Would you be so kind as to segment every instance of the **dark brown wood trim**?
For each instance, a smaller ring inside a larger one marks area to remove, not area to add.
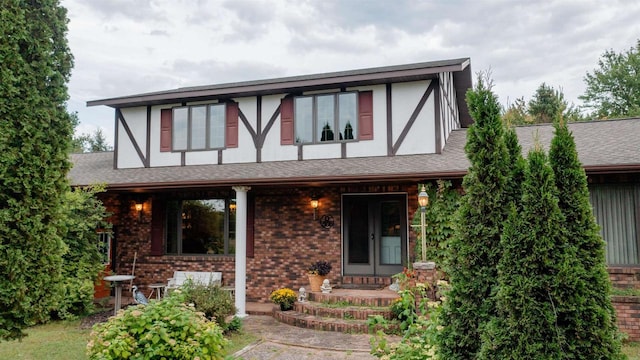
[[[341,144],[341,157],[342,159],[346,159],[347,157],[347,143],[343,142]]]
[[[264,129],[265,130],[260,133],[259,143],[260,141],[260,148],[262,148],[264,144],[266,137],[273,126],[276,120],[280,114],[280,105],[278,105],[268,122]]]
[[[419,115],[425,104],[427,100],[436,87],[438,81],[432,80],[429,85],[413,112],[398,138],[396,142],[392,148],[392,155],[396,154],[410,130]]]
[[[249,132],[251,136],[255,146],[257,146],[257,138],[258,136],[246,117],[240,108],[238,108],[239,117],[246,128]]]
[[[186,166],[186,153],[187,152],[183,151],[181,153],[181,166]]]
[[[256,162],[261,163],[262,138],[262,96],[258,95],[256,98],[256,131],[257,135],[254,139],[254,143],[256,148]]]
[[[431,80],[433,84],[435,82],[434,112],[435,118],[435,150],[436,154],[441,154],[442,150],[442,130],[443,126],[442,122],[444,118],[441,115],[441,102],[440,89],[444,89],[439,82],[435,80]]]
[[[150,167],[151,142],[151,113],[152,108],[151,106],[147,106],[147,113],[146,140],[146,155],[145,167]]]
[[[133,145],[142,163],[146,168],[146,159],[132,133],[120,109],[116,109],[116,112],[118,117],[124,128],[126,133]]]
[[[223,164],[223,150],[221,149],[217,151],[217,164],[219,165]]]
[[[116,169],[118,168],[118,157],[119,149],[118,145],[119,131],[119,127],[118,114],[119,110],[117,107],[115,112],[114,110],[114,122],[115,126],[114,133],[114,159],[113,168]]]
[[[455,110],[451,104],[450,100],[451,100],[449,93],[445,87],[444,86],[440,86],[442,90],[443,96],[445,100],[447,106],[449,110],[450,114],[452,118],[455,118]],[[452,78],[449,85],[452,86],[453,80]],[[459,118],[458,121],[459,123]]]
[[[298,159],[299,161],[303,160],[303,145],[301,144],[297,146],[298,148]]]
[[[387,137],[387,156],[393,156],[393,134],[392,130],[393,126],[392,113],[392,84],[387,82],[386,87],[386,115]]]

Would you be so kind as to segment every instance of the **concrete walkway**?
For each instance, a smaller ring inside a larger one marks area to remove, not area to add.
[[[359,360],[370,359],[377,359],[370,353],[370,347],[369,343],[370,335],[366,334],[346,334],[333,332],[304,329],[280,323],[270,316],[260,315],[251,315],[243,320],[243,330],[256,335],[260,340],[255,344],[249,346],[233,354],[237,359],[254,360],[279,359],[328,359],[332,360],[345,359],[355,359]]]

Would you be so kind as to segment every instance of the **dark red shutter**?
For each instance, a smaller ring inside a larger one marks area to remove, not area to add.
[[[162,109],[161,112],[160,135],[160,152],[166,152],[171,151],[171,141],[172,119],[172,109]]]
[[[226,135],[225,139],[227,148],[238,148],[238,124],[239,112],[238,103],[234,102],[227,102],[226,105]]]
[[[358,106],[359,104],[358,140],[373,140],[373,97],[372,91],[364,91],[359,93],[359,99]]]
[[[281,101],[280,111],[281,127],[281,145],[294,145],[294,120],[293,109],[294,107],[293,98],[283,98]]]
[[[163,255],[164,234],[164,230],[166,201],[162,199],[157,198],[153,198],[152,202],[151,241],[151,255],[158,256]]]
[[[246,236],[246,253],[247,257],[252,258],[254,257],[254,230],[255,208],[255,197],[249,194],[248,193],[247,200],[247,213]]]

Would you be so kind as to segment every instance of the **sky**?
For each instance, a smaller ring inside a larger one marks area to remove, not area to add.
[[[104,106],[86,107],[87,101],[184,87],[273,78],[469,57],[474,78],[479,71],[490,71],[496,93],[504,107],[521,96],[528,100],[543,82],[563,91],[568,103],[582,104],[578,98],[585,90],[584,76],[598,67],[598,60],[605,51],[625,52],[635,45],[640,36],[640,1],[592,0],[441,0],[268,0],[60,0],[68,12],[68,41],[76,63],[69,84],[68,110],[77,112],[80,120],[76,133],[92,133],[101,128],[109,143],[113,145],[114,109]]]

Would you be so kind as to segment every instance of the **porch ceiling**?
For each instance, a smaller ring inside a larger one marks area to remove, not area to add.
[[[464,151],[466,139],[466,129],[451,132],[442,154],[410,155],[400,156],[272,162],[174,167],[113,169],[113,152],[78,154],[70,155],[74,166],[69,174],[72,185],[79,186],[105,182],[110,190],[134,190],[243,185],[264,186],[282,185],[375,182],[420,181],[426,179],[449,178],[461,178],[466,172],[469,164]],[[588,173],[640,172],[640,118],[629,119],[575,123],[568,124],[575,138],[580,160]],[[553,135],[553,127],[548,124],[532,126],[518,127],[517,133],[525,155],[537,140],[547,151]]]

